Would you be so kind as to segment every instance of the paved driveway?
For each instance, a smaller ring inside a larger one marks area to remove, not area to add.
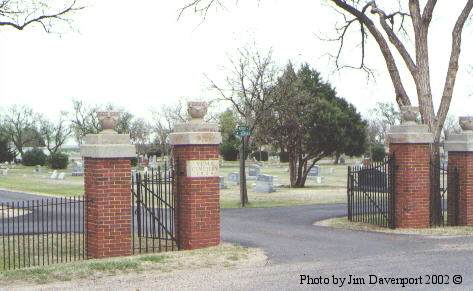
[[[375,274],[390,276],[404,276],[411,277],[432,274],[445,274],[450,276],[450,284],[438,286],[409,286],[413,288],[428,287],[432,289],[445,288],[459,288],[452,284],[452,276],[460,274],[463,280],[461,288],[465,290],[473,290],[473,237],[452,237],[446,238],[376,233],[359,231],[340,230],[312,225],[314,221],[333,217],[346,215],[346,205],[338,204],[256,209],[222,209],[222,239],[226,241],[263,248],[269,256],[271,266],[266,270],[260,272],[267,274],[272,282],[284,289],[298,286],[299,274],[309,274],[315,276],[330,276],[334,274],[341,276],[355,275],[364,276]],[[265,282],[250,274],[246,274],[245,285],[239,287],[252,289],[258,287],[264,289],[269,287],[269,282]]]
[[[423,285],[408,285],[406,289],[436,290],[440,289],[473,290],[473,237],[451,237],[447,238],[386,234],[357,231],[339,230],[311,225],[314,221],[333,217],[346,215],[346,204],[252,209],[222,209],[222,240],[264,249],[269,258],[269,264],[264,267],[233,270],[200,270],[195,272],[177,273],[141,284],[145,288],[164,287],[177,290],[190,289],[200,289],[204,290],[217,289],[232,290],[236,289],[259,290],[292,290],[299,287],[317,287],[325,289],[339,289],[331,282],[327,285],[300,285],[300,275],[309,275],[313,277],[332,278],[332,276],[348,278],[352,275],[368,279],[370,275],[393,277],[413,277],[424,276]],[[25,199],[36,199],[34,195],[21,194],[0,191],[0,202]],[[449,284],[437,285],[425,285],[426,279],[425,275],[449,275]],[[454,285],[451,280],[454,275],[462,275],[462,285]],[[351,285],[351,289],[364,290],[367,285]],[[380,290],[387,289],[382,285],[368,285],[376,287]],[[135,286],[132,280],[129,287]]]

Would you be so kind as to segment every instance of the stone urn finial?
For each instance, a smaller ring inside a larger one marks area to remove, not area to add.
[[[208,107],[208,103],[206,102],[188,102],[188,113],[192,119],[191,122],[196,122],[198,123],[203,122],[203,119],[207,112]]]
[[[105,111],[101,112],[97,112],[97,116],[100,122],[102,129],[101,133],[104,134],[114,134],[118,133],[115,130],[115,129],[118,123],[119,117],[119,112],[115,111]]]
[[[461,116],[463,117],[459,117],[459,123],[463,131],[473,131],[473,116]]]
[[[405,106],[400,106],[401,114],[401,123],[406,124],[416,124],[417,122],[417,117],[419,113],[419,107],[407,105]]]

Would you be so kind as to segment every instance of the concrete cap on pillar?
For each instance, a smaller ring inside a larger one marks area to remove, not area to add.
[[[449,138],[445,143],[445,147],[446,151],[453,152],[473,152],[473,116],[465,116],[459,118],[459,122],[462,129],[462,132],[458,134],[452,134]]]
[[[419,114],[419,110],[418,107],[410,106],[401,106],[401,125],[396,125],[391,127],[388,134],[388,139],[389,143],[416,144],[427,144],[433,143],[434,138],[427,125],[417,123],[417,118]]]
[[[119,134],[114,130],[119,120],[119,113],[117,112],[107,111],[109,112],[98,112],[97,115],[102,127],[102,131],[98,134],[87,134],[85,138],[85,143],[80,146],[81,157],[98,158],[131,158],[136,157],[136,151],[135,146],[131,144],[130,138],[129,134]]]
[[[188,113],[190,118],[188,122],[176,124],[172,132],[169,137],[170,145],[216,145],[221,143],[222,139],[219,129],[218,124],[214,123],[208,123],[203,120],[207,112],[208,107],[208,103],[204,102],[188,102]]]

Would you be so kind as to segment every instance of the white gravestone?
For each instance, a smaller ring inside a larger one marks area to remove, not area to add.
[[[223,176],[219,176],[219,188],[222,189],[226,189],[227,187],[225,183],[225,178]]]
[[[66,173],[62,172],[57,176],[57,180],[64,180],[65,178]]]
[[[54,170],[50,177],[50,179],[57,179],[58,175],[58,174],[57,170]]]
[[[258,175],[255,186],[253,189],[253,191],[261,193],[270,193],[275,191],[273,183],[274,181],[274,176],[266,175]]]
[[[74,162],[73,167],[72,176],[83,176],[84,174],[84,168],[82,163],[80,162]]]
[[[314,165],[309,171],[308,176],[311,177],[316,177],[320,176],[321,170],[320,166],[316,165]]]
[[[233,173],[229,173],[227,179],[228,177],[228,182],[233,185],[239,185],[240,180],[240,176],[238,172],[231,172]]]
[[[248,175],[251,177],[258,177],[256,176],[260,175],[261,170],[259,165],[250,165],[249,168]]]

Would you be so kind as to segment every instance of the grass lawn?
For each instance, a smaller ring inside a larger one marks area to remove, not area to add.
[[[49,179],[53,171],[42,166],[42,171],[38,173],[34,173],[34,167],[27,167],[18,165],[13,168],[10,168],[7,176],[0,176],[0,188],[8,190],[24,192],[59,196],[63,197],[82,196],[84,191],[83,181],[83,177],[74,177],[69,174],[73,171],[69,170],[58,170],[58,172],[65,172],[66,176],[65,180],[53,180]]]
[[[246,248],[229,244],[221,244],[220,246],[190,251],[185,251],[161,253],[109,259],[95,260],[91,260],[17,270],[0,272],[0,279],[3,287],[11,285],[16,287],[27,284],[31,285],[62,281],[69,281],[77,279],[86,279],[98,276],[106,276],[118,274],[127,274],[135,272],[156,272],[161,273],[179,270],[188,270],[214,267],[217,268],[228,268],[237,266],[265,264],[266,257],[261,250],[252,248]]]
[[[84,240],[83,235],[78,233],[74,234],[67,233],[61,234],[52,233],[54,234],[34,235],[6,235],[1,238],[0,243],[0,272],[4,270],[15,269],[51,264],[55,263],[68,262],[80,260],[85,256],[84,251]]]
[[[295,205],[341,203],[346,202],[346,192],[347,166],[337,166],[329,163],[329,161],[323,161],[320,163],[323,180],[321,184],[317,184],[314,178],[308,178],[305,188],[289,188],[289,174],[287,171],[288,163],[276,164],[264,163],[260,173],[276,176],[275,184],[282,186],[277,188],[277,191],[272,193],[260,193],[254,192],[252,188],[255,181],[249,180],[247,182],[248,189],[249,207],[270,207]],[[234,208],[239,207],[239,186],[227,185],[228,189],[221,189],[221,206],[224,208]],[[230,172],[238,172],[238,162],[224,162],[220,169],[221,173],[220,175],[224,177],[228,185],[227,177]]]
[[[458,236],[473,235],[473,227],[463,226],[456,226],[436,227],[421,229],[391,229],[365,223],[355,222],[350,222],[347,217],[338,217],[316,222],[314,225],[321,226],[331,227],[339,229],[344,229],[362,231],[380,232],[384,233],[399,234],[410,234],[414,235],[437,236]]]
[[[322,172],[323,180],[321,184],[317,184],[315,179],[308,179],[305,188],[299,189],[288,187],[289,183],[289,175],[287,171],[288,163],[272,163],[268,162],[264,163],[260,171],[264,174],[276,176],[275,184],[280,186],[275,193],[257,193],[253,191],[254,180],[248,180],[249,207],[269,207],[310,204],[341,203],[346,202],[346,186],[347,166],[336,166],[331,164],[330,161],[320,161]],[[70,169],[62,171],[66,173],[66,179],[62,181],[48,179],[53,171],[44,167],[41,173],[34,173],[34,167],[17,166],[9,171],[8,176],[0,176],[0,188],[8,190],[59,196],[82,196],[84,191],[83,184],[83,177],[72,177]],[[229,188],[221,190],[221,206],[224,208],[234,208],[239,207],[239,186],[230,185],[227,178],[229,173],[239,171],[238,162],[224,162],[220,169],[220,175],[224,177]]]

